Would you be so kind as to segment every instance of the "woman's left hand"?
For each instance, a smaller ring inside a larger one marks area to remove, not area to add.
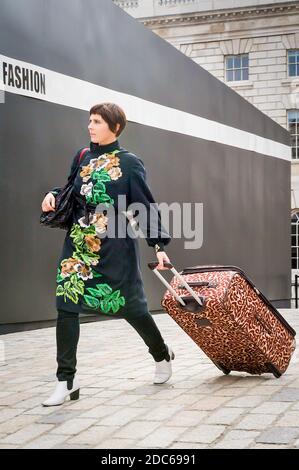
[[[156,255],[159,262],[159,263],[156,268],[156,269],[160,270],[164,270],[169,269],[163,265],[164,262],[169,263],[170,263],[170,261],[165,251],[159,251],[161,252],[157,252]]]

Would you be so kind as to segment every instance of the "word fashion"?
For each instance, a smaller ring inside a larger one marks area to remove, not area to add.
[[[8,86],[17,88],[19,89],[33,91],[45,95],[46,93],[46,79],[45,74],[35,70],[8,63],[4,61],[2,63],[2,78],[3,84]]]

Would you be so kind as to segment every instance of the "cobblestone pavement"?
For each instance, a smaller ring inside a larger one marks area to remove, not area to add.
[[[295,351],[289,368],[281,378],[277,379],[269,374],[257,376],[234,372],[227,376],[223,375],[174,321],[166,314],[155,314],[154,318],[158,325],[166,342],[173,346],[176,356],[173,365],[173,375],[167,383],[160,385],[153,385],[154,362],[141,338],[125,320],[117,320],[82,323],[78,351],[77,375],[81,385],[79,401],[70,401],[68,397],[64,404],[56,407],[44,407],[40,404],[53,392],[56,381],[56,358],[55,327],[8,334],[0,337],[1,358],[0,367],[0,448],[95,448],[100,449],[151,448],[175,449],[216,448],[299,448],[299,351]],[[299,310],[279,310],[297,331],[299,323]]]

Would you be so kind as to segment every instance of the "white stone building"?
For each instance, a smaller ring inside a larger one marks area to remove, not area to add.
[[[153,31],[240,94],[247,100],[282,126],[291,132],[292,151],[291,194],[292,220],[292,272],[294,278],[295,273],[299,274],[299,1],[263,0],[140,0],[130,1],[114,0],[118,5]]]

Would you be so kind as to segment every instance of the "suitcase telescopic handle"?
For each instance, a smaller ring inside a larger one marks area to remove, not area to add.
[[[192,289],[185,280],[178,272],[173,266],[172,263],[164,262],[163,266],[169,268],[177,279],[179,280],[192,296],[201,307],[204,305],[203,298],[199,297]],[[175,290],[160,273],[159,270],[156,269],[160,262],[152,262],[148,263],[148,267],[154,272],[161,281],[174,296],[181,305],[186,306],[186,304],[183,299],[183,298],[179,296]]]
[[[213,288],[217,287],[218,284],[217,283],[213,283],[209,281],[189,281],[188,284],[191,287],[204,287]],[[184,288],[184,285],[180,285],[177,287],[181,289]]]

